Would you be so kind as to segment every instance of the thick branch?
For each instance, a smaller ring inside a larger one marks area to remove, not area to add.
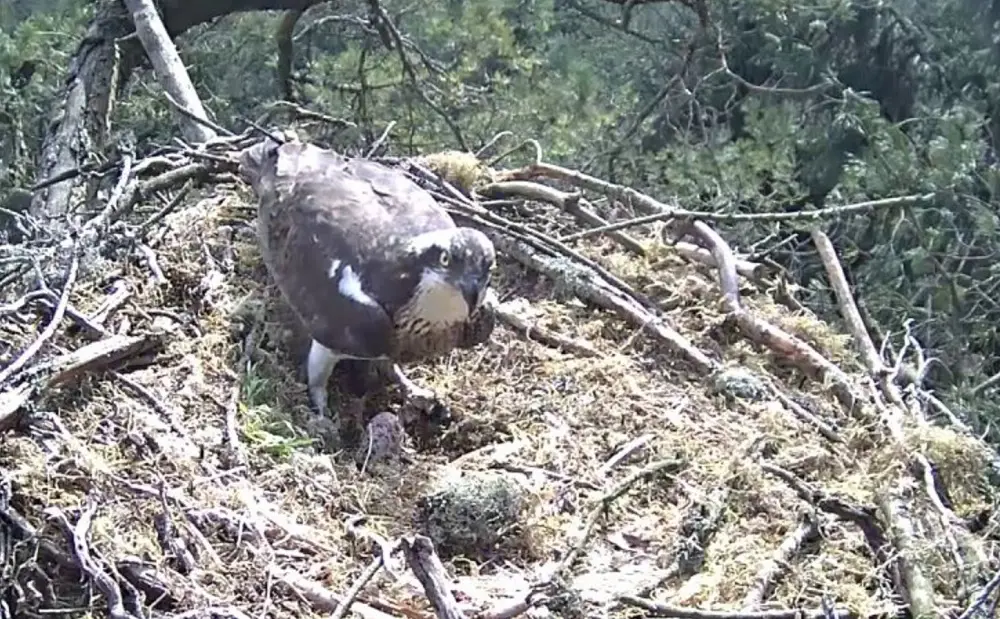
[[[133,22],[123,4],[115,0],[104,0],[98,4],[95,15],[71,61],[62,99],[52,111],[50,117],[58,120],[51,123],[44,141],[37,180],[59,178],[65,179],[35,193],[30,213],[43,224],[53,220],[57,222],[70,210],[72,191],[81,180],[72,171],[83,166],[91,153],[101,153],[106,137],[107,119],[115,86],[126,83],[141,53],[141,47],[136,40],[122,40],[133,32]],[[320,0],[208,0],[201,2],[186,0],[161,0],[159,4],[163,26],[170,37],[175,37],[192,27],[230,13],[263,10],[302,10],[319,3]],[[121,45],[116,55],[116,44]]]
[[[294,103],[295,99],[293,90],[292,71],[294,51],[293,33],[296,25],[304,12],[303,10],[292,10],[285,13],[280,22],[275,36],[278,50],[277,68],[279,85],[281,89],[283,100]]]
[[[163,23],[160,19],[152,0],[123,0],[132,15],[137,34],[148,56],[159,81],[167,93],[183,108],[198,118],[207,119],[207,115],[180,57]],[[215,132],[181,114],[179,115],[181,129],[185,139],[192,143],[203,143],[215,137]]]

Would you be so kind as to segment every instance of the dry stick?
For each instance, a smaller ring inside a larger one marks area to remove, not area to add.
[[[960,615],[958,619],[972,619],[976,612],[986,604],[993,593],[1000,585],[1000,571],[998,571],[986,585],[977,597],[975,601]]]
[[[671,244],[680,256],[690,261],[699,263],[709,267],[719,268],[720,266],[710,251],[694,244],[682,241],[676,241]],[[768,265],[743,258],[735,258],[734,265],[737,273],[751,281],[761,281],[772,268]]]
[[[15,426],[19,421],[18,413],[23,405],[36,393],[73,381],[83,373],[106,369],[115,365],[121,361],[157,349],[162,343],[160,336],[150,335],[135,337],[120,336],[116,335],[87,345],[79,349],[38,365],[30,370],[45,378],[27,382],[17,387],[0,393],[0,433]]]
[[[475,619],[508,619],[525,612],[541,599],[541,593],[559,578],[563,572],[571,568],[595,532],[598,523],[613,503],[639,481],[666,470],[672,472],[684,465],[684,461],[671,459],[654,462],[630,475],[601,496],[587,517],[582,535],[550,573],[546,575],[542,581],[536,584],[524,599],[478,613]]]
[[[843,443],[844,439],[830,426],[826,423],[797,403],[777,386],[772,384],[772,389],[775,395],[780,402],[801,420],[811,425],[826,439],[834,443]]]
[[[430,539],[422,535],[403,537],[400,546],[407,563],[420,582],[435,611],[435,615],[440,619],[465,619],[465,615],[458,606],[457,602],[448,585],[448,578],[443,565],[436,553]]]
[[[67,307],[70,294],[76,279],[79,264],[75,244],[62,292],[52,318],[38,337],[9,365],[0,372],[0,385],[7,381],[13,374],[19,370],[33,357],[37,354],[42,347],[55,333],[61,323]]]
[[[605,515],[612,504],[638,482],[664,471],[672,473],[681,468],[685,464],[683,460],[670,459],[654,462],[645,466],[627,477],[608,491],[599,499],[598,503],[591,511],[586,523],[583,534],[547,578],[547,582],[553,582],[564,571],[571,567],[585,547],[596,528],[598,521]]]
[[[646,308],[653,309],[656,305],[646,295],[638,291],[598,263],[550,236],[532,227],[511,221],[475,204],[451,184],[413,161],[408,161],[409,167],[419,172],[419,177],[435,183],[446,190],[449,195],[435,194],[441,199],[456,206],[461,214],[472,219],[478,224],[500,230],[546,252],[558,254],[589,267],[608,282]]]
[[[844,272],[831,241],[827,235],[818,228],[813,228],[811,235],[838,301],[839,308],[854,338],[855,343],[867,367],[874,377],[884,376],[886,369],[882,359],[868,333],[849,287]]]
[[[665,571],[647,582],[638,588],[637,594],[643,597],[648,596],[666,581],[681,576],[692,576],[699,567],[689,557],[691,545],[684,531],[693,529],[697,550],[703,554],[724,519],[727,505],[737,479],[736,470],[745,462],[753,459],[763,446],[765,437],[758,435],[744,442],[727,463],[727,479],[725,485],[712,492],[708,501],[693,500],[683,516],[680,528],[681,532],[674,541],[672,553],[675,558]]]
[[[719,267],[720,284],[727,309],[741,330],[754,341],[772,350],[817,375],[822,379],[832,382],[832,390],[842,404],[849,410],[853,409],[858,399],[847,375],[838,367],[826,359],[805,342],[754,316],[741,307],[739,300],[738,280],[732,251],[718,233],[702,221],[692,221],[688,228],[704,240]],[[537,161],[533,165],[507,174],[513,178],[544,176],[564,180],[587,190],[598,192],[646,211],[667,218],[667,211],[674,213],[681,212],[631,188],[613,184],[579,172]]]
[[[178,435],[193,443],[193,439],[178,419],[176,415],[158,398],[148,389],[142,385],[128,377],[116,371],[112,371],[110,374],[135,394],[147,402],[164,420]]]
[[[695,366],[700,373],[709,374],[719,367],[717,363],[695,347],[685,338],[637,303],[584,266],[543,255],[524,242],[513,240],[503,235],[487,233],[497,248],[529,268],[539,272],[556,282],[565,285],[582,300],[615,313],[639,329],[644,329]]]
[[[347,613],[359,594],[362,588],[375,576],[385,563],[381,554],[374,557],[368,566],[357,579],[339,602],[330,619],[342,619]]]
[[[141,224],[135,236],[141,237],[156,223],[165,217],[178,207],[187,195],[193,186],[192,180],[188,180],[180,189],[176,195],[165,206],[148,218],[145,222]]]
[[[57,520],[63,528],[72,548],[73,554],[81,570],[87,574],[107,600],[109,616],[113,619],[143,619],[127,612],[123,603],[121,591],[118,585],[102,568],[92,557],[87,540],[93,517],[97,510],[97,502],[88,497],[76,526],[71,525],[66,515],[60,508],[50,507],[45,510],[48,516]]]
[[[346,598],[331,591],[317,582],[307,579],[296,571],[283,568],[271,562],[265,569],[267,573],[287,587],[307,600],[314,609],[323,612],[335,612],[338,605]],[[351,611],[365,619],[396,619],[395,617],[363,603],[357,601],[352,604]]]
[[[564,211],[573,215],[580,221],[593,226],[606,226],[607,222],[586,206],[587,201],[578,193],[570,194],[538,183],[526,181],[509,181],[486,185],[478,192],[488,194],[515,195],[531,200],[550,203]],[[636,254],[642,256],[646,255],[646,250],[638,241],[624,233],[612,231],[608,236],[619,242],[623,247]],[[567,238],[563,237],[560,241],[566,242]]]
[[[894,208],[917,205],[933,201],[935,193],[901,196],[819,209],[790,212],[754,213],[726,213],[693,211],[672,206],[655,201],[660,207],[660,211],[651,214],[566,236],[562,240],[566,241],[577,240],[595,235],[669,219],[726,222],[753,221],[762,222],[815,220],[832,218],[842,215],[882,208]],[[542,175],[557,175],[568,180],[584,182],[590,185],[591,190],[602,191],[597,188],[608,184],[583,174],[548,164],[543,163],[534,165],[527,169],[510,172],[515,177]],[[615,195],[627,203],[639,193],[634,190],[626,188]]]
[[[747,610],[753,610],[760,606],[769,594],[771,589],[782,573],[788,569],[790,561],[806,542],[818,536],[819,528],[817,520],[813,514],[804,514],[798,526],[791,534],[786,537],[770,559],[763,564],[755,577],[753,586],[743,599],[742,607]]]
[[[563,336],[548,329],[533,324],[499,305],[494,311],[500,321],[529,341],[536,341],[551,347],[564,350],[585,357],[603,357],[602,353],[588,343]]]
[[[787,470],[772,464],[761,462],[760,466],[762,470],[780,479],[789,485],[803,501],[846,522],[850,522],[860,529],[875,559],[875,565],[883,567],[888,572],[887,577],[898,590],[899,576],[894,553],[886,533],[876,518],[875,509],[870,507],[858,507],[830,494],[816,489]]]
[[[823,609],[811,610],[800,609],[756,611],[712,611],[684,608],[658,603],[632,596],[623,596],[619,599],[624,603],[645,610],[650,616],[661,617],[670,617],[678,619],[829,619],[833,617],[839,619],[852,619],[858,616],[850,610],[836,610],[830,613]]]
[[[182,132],[187,140],[193,142],[205,142],[216,136],[214,132],[203,125],[184,121],[192,117],[207,118],[206,113],[181,59],[157,11],[153,0],[125,0],[125,4],[131,14],[138,37],[151,62],[157,79],[163,87],[179,104],[175,107],[188,109],[192,114],[185,116],[180,124]]]
[[[904,407],[899,389],[892,381],[887,370],[864,325],[835,250],[827,235],[818,229],[813,229],[812,236],[838,301],[839,308],[852,333],[869,373],[891,405],[900,410]],[[933,591],[912,554],[912,525],[907,514],[906,501],[900,491],[891,491],[878,502],[883,515],[888,522],[900,555],[898,562],[908,592],[907,599],[915,616],[922,617],[924,613],[935,613]],[[943,505],[933,482],[932,466],[926,457],[918,452],[914,455],[907,452],[907,456],[921,469],[927,481],[926,490],[939,515],[952,555],[961,573],[964,563],[951,527],[959,519]],[[899,418],[887,405],[876,400],[884,421],[894,440],[904,449],[908,449]]]

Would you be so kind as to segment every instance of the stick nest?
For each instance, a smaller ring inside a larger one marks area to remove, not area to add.
[[[419,512],[445,478],[461,473],[508,476],[525,490],[508,529],[474,558],[440,548],[454,596],[468,617],[528,599],[533,584],[558,581],[558,590],[524,604],[528,616],[635,616],[635,602],[743,613],[750,618],[763,609],[818,609],[826,602],[863,616],[912,604],[915,585],[897,565],[900,551],[919,568],[934,606],[943,610],[968,604],[995,561],[989,451],[958,429],[926,422],[916,393],[906,394],[901,436],[888,430],[877,398],[846,411],[827,380],[816,380],[789,351],[753,339],[733,321],[711,259],[695,260],[661,241],[661,229],[647,226],[626,232],[644,256],[609,233],[569,244],[650,302],[611,312],[582,287],[602,278],[571,257],[533,254],[517,235],[501,249],[495,285],[507,316],[488,344],[408,369],[411,379],[444,395],[457,420],[440,434],[410,437],[416,449],[409,462],[360,468],[350,454],[330,454],[313,435],[301,372],[305,340],[263,269],[253,231],[255,200],[247,187],[232,177],[230,164],[209,160],[168,212],[127,243],[119,240],[177,197],[178,184],[146,192],[113,214],[117,222],[100,235],[106,265],[97,270],[81,262],[62,325],[6,387],[0,415],[8,421],[0,447],[0,573],[12,583],[6,594],[27,617],[55,608],[109,608],[118,590],[126,613],[180,614],[210,607],[225,616],[307,617],[329,615],[373,559],[390,562],[353,596],[353,611],[368,617],[432,617],[421,585],[385,547],[422,529]],[[811,315],[775,302],[766,282],[741,281],[741,308],[839,367],[852,390],[870,397],[878,388],[852,347],[851,337]],[[523,197],[509,194],[483,208],[515,226],[488,228],[497,236],[526,227],[552,239],[585,229],[568,204]],[[34,342],[57,308],[59,287],[50,278],[51,293],[17,304],[19,292],[5,297],[3,368]],[[155,349],[65,377],[44,364],[108,338],[156,337]],[[652,314],[713,363],[711,372],[628,318],[628,308]],[[529,174],[465,165],[454,175],[488,193]],[[361,408],[365,419],[400,406],[392,395],[355,400],[334,387],[331,409]],[[89,543],[89,568],[70,547],[74,528]],[[932,483],[912,470],[917,453],[933,465]],[[541,184],[564,198],[572,177]],[[152,183],[158,177],[134,173],[131,183]],[[886,539],[880,550],[865,522]],[[173,159],[171,170],[203,159]],[[587,281],[558,274],[586,271]],[[94,573],[111,580],[110,595]],[[446,205],[458,209],[461,190]],[[22,518],[17,528],[3,514]]]

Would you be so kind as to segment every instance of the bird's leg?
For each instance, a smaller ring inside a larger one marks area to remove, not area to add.
[[[436,425],[445,425],[451,422],[452,413],[433,390],[418,385],[408,378],[398,363],[391,363],[391,373],[403,392],[406,402],[425,414],[422,423],[431,422]]]
[[[338,415],[331,415],[328,406],[328,382],[334,368],[342,358],[318,342],[314,340],[311,343],[306,366],[308,391],[311,404],[318,418],[311,420],[328,426],[324,430],[335,440],[339,440],[339,433],[340,427]]]
[[[432,390],[420,386],[415,383],[406,376],[399,364],[393,363],[392,368],[393,375],[403,391],[406,398],[420,404],[432,405],[437,402],[437,396]]]

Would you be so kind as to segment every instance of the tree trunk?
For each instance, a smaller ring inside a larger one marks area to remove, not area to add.
[[[114,91],[118,85],[125,84],[143,51],[136,38],[119,43],[119,62],[115,61],[115,41],[134,32],[133,21],[120,0],[101,0],[91,23],[70,63],[62,99],[53,111],[51,123],[43,143],[37,181],[63,177],[86,163],[92,153],[104,152]],[[175,37],[194,26],[231,13],[261,10],[305,10],[322,0],[159,0],[159,6],[162,20],[169,37]],[[71,177],[35,192],[30,212],[46,230],[61,229],[65,217],[72,209],[73,192],[79,182],[78,177]]]

